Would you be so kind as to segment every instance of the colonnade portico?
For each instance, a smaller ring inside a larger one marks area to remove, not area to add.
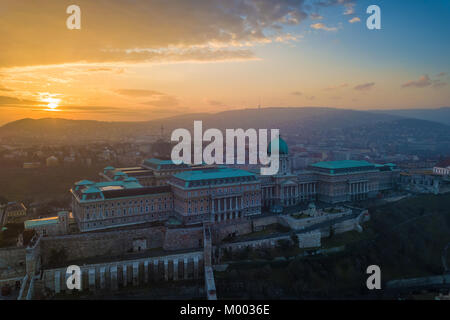
[[[242,193],[237,195],[224,195],[220,197],[212,197],[210,201],[211,201],[211,216],[216,222],[220,222],[233,219],[242,218],[243,214],[244,206]]]
[[[286,206],[294,205],[300,202],[309,200],[315,196],[317,192],[316,182],[306,182],[293,185],[286,185],[288,186],[279,185],[278,191],[275,186],[262,187],[262,194],[265,207],[266,206],[270,206],[275,204],[279,201],[283,205],[288,205]]]
[[[366,199],[369,192],[369,186],[368,181],[358,181],[354,182],[350,181],[349,184],[349,194],[351,198],[351,200],[359,200]]]
[[[152,258],[95,265],[90,265],[81,267],[81,291],[87,290],[92,291],[105,289],[116,290],[120,287],[133,286],[138,286],[141,284],[146,284],[152,281],[172,281],[194,279],[200,279],[203,271],[203,252],[197,252],[188,254]],[[67,274],[65,269],[54,269],[48,271],[44,274],[46,287],[57,293],[68,290],[66,285],[69,274]]]

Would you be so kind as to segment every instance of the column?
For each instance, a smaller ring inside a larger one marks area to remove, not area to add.
[[[127,265],[123,265],[123,285],[124,287],[127,286],[128,282],[127,275]]]
[[[116,290],[118,289],[117,274],[117,266],[112,266],[110,269],[110,285],[112,290]]]
[[[106,268],[105,267],[101,267],[100,270],[100,287],[101,289],[105,289],[106,285],[105,286],[106,279],[105,275],[106,271]]]
[[[144,261],[144,282],[147,283],[148,283],[148,261]]]
[[[159,267],[158,269],[159,263],[159,261],[158,260],[154,260],[153,262],[154,272],[153,279],[157,280],[159,279],[158,275]]]
[[[173,262],[173,268],[174,266],[173,275],[173,280],[178,280],[178,259],[175,259]]]
[[[221,206],[220,199],[217,199],[218,207],[218,212],[221,212]]]
[[[224,204],[224,210],[226,213],[228,209],[227,204],[227,198],[223,198]]]
[[[214,203],[215,205],[215,200],[213,199],[211,200],[212,204],[211,203],[212,208],[211,209],[213,215],[215,212],[215,207]]]
[[[198,279],[198,276],[199,272],[198,267],[199,261],[198,256],[195,256],[193,260],[194,260],[194,279]]]
[[[168,260],[164,260],[164,277],[167,282],[168,280]]]
[[[56,294],[60,293],[61,276],[60,271],[55,271],[54,276],[54,286],[55,292]]]
[[[184,273],[184,279],[188,279],[188,259],[186,258],[185,257],[183,261]]]
[[[67,285],[67,281],[68,279],[71,275],[71,273],[67,273],[66,271],[65,276],[65,277],[63,281],[64,281],[63,283],[63,287],[64,289],[68,289]],[[72,290],[68,290],[68,291],[70,294]],[[80,286],[80,290],[81,292],[81,288]],[[81,283],[80,284],[81,286]]]
[[[89,289],[90,291],[94,291],[95,289],[95,268],[90,268],[88,274],[89,285]]]
[[[139,284],[139,264],[138,262],[134,262],[132,267],[133,267],[132,273],[133,271],[132,278],[133,286],[138,286]]]
[[[145,261],[144,264],[144,281],[147,285],[149,278],[149,261]]]

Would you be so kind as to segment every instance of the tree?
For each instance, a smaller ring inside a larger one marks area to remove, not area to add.
[[[8,203],[8,200],[4,197],[0,195],[0,205],[4,205]]]

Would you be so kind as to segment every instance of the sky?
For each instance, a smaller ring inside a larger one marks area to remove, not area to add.
[[[450,30],[450,1],[446,0],[360,0],[79,0],[0,0],[0,124],[24,118],[50,117],[112,121],[139,121],[175,116],[187,113],[208,113],[247,108],[316,106],[363,110],[380,109],[433,108],[450,106],[450,42],[447,35]],[[70,30],[65,26],[69,15],[65,10],[74,3],[81,9],[81,30]],[[381,8],[381,30],[369,30],[365,22],[370,15],[365,11],[372,4]]]

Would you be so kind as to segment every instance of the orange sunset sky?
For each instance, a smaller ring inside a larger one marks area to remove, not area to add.
[[[138,121],[173,116],[185,113],[212,112],[255,107],[283,107],[322,106],[365,110],[369,109],[434,108],[450,105],[449,74],[450,44],[441,34],[449,29],[450,1],[428,1],[412,0],[406,7],[402,1],[298,0],[177,0],[155,1],[106,0],[86,1],[44,0],[40,1],[2,0],[0,4],[0,124],[26,117],[36,118],[52,117],[114,121]],[[382,8],[382,31],[366,29],[367,7],[374,2]],[[81,7],[81,30],[67,30],[66,25],[66,8],[74,3]]]

